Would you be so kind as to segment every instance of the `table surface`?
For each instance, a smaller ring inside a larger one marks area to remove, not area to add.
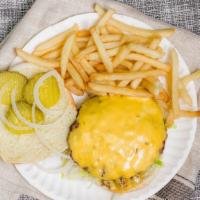
[[[200,0],[117,0],[130,5],[136,8],[145,14],[159,20],[161,20],[171,24],[191,31],[199,35],[200,35]],[[0,0],[0,43],[7,35],[31,7],[35,0]],[[191,196],[186,197],[186,199],[191,199],[196,200],[200,199],[200,172],[197,181],[195,190]],[[19,199],[22,200],[36,200],[33,198],[22,194]],[[167,199],[165,192],[160,191],[160,197]],[[166,186],[170,188],[170,185]]]

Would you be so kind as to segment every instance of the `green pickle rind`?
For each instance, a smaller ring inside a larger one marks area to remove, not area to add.
[[[16,103],[18,109],[20,113],[24,118],[30,122],[33,122],[32,117],[32,105],[29,104],[23,101],[20,101]],[[5,116],[10,123],[20,128],[21,127],[25,128],[24,127],[28,128],[30,126],[28,126],[17,117],[12,107],[10,107]],[[4,124],[7,130],[12,133],[15,134],[23,134],[34,133],[35,130],[32,128],[24,130],[20,130],[14,129],[15,128],[9,126],[8,124]],[[40,123],[44,121],[44,116],[42,112],[37,108],[35,108],[35,117],[36,123]]]
[[[39,98],[41,102],[44,107],[49,108],[53,107],[58,101],[60,97],[60,93],[59,88],[57,81],[54,77],[49,77],[42,83],[39,89]],[[36,82],[38,81],[41,76],[45,74],[46,73],[39,73],[34,76],[29,80],[24,89],[23,95],[25,100],[30,104],[33,104],[34,100],[34,96],[33,93]]]
[[[27,79],[25,76],[17,72],[5,71],[1,72],[0,73],[0,90],[4,88],[6,90],[4,90],[2,95],[1,102],[2,104],[7,105],[9,106],[11,103],[11,94],[14,88],[15,90],[16,88],[16,101],[22,100],[23,98],[23,91],[24,87],[26,84],[28,80]]]

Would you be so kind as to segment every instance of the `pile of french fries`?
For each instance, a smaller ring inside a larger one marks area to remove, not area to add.
[[[189,82],[200,77],[200,71],[197,71],[190,75],[180,78],[178,74],[179,66],[177,52],[173,48],[171,54],[171,58],[168,63],[160,62],[165,53],[159,44],[163,38],[171,36],[175,31],[175,29],[168,29],[150,30],[134,27],[117,20],[113,18],[114,10],[112,9],[105,10],[98,3],[94,7],[95,12],[99,15],[99,18],[93,26],[86,30],[80,30],[76,24],[67,30],[39,44],[32,53],[28,53],[20,49],[16,49],[16,54],[26,61],[47,69],[51,70],[55,68],[61,75],[65,82],[65,86],[75,95],[82,96],[85,92],[96,95],[124,95],[138,97],[145,97],[154,98],[165,114],[167,126],[171,126],[176,118],[185,116],[190,117],[200,116],[200,111],[184,111],[180,109],[179,100],[182,99],[187,104],[191,106],[192,102],[191,98],[188,93],[186,87]],[[160,82],[160,76],[166,79],[167,87]]]

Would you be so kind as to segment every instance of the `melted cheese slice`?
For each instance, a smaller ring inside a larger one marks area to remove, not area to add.
[[[72,151],[72,157],[82,168],[86,168],[92,175],[103,180],[113,180],[122,177],[129,178],[139,173],[145,172],[155,161],[158,157],[163,147],[163,145],[166,135],[162,112],[155,102],[151,99],[143,98],[136,98],[121,96],[106,96],[104,97],[94,97],[84,102],[80,109],[78,119],[78,127],[72,130],[68,139],[69,145]]]

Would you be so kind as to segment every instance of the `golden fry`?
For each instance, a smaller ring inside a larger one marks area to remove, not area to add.
[[[178,117],[200,117],[200,111],[193,111],[179,110]]]
[[[54,50],[43,55],[42,58],[47,59],[55,59],[59,58],[61,54],[61,50],[63,49],[60,48],[55,50]]]
[[[141,68],[141,70],[145,71],[146,70],[150,70],[151,69],[151,65],[147,64],[144,64]]]
[[[101,59],[98,53],[96,52],[94,53],[93,53],[87,56],[87,59],[91,61],[101,61]],[[119,48],[113,48],[115,49],[110,49],[106,51],[109,57],[113,57],[113,56],[117,55],[117,54],[119,50]]]
[[[200,78],[200,70],[198,70],[189,75],[185,76],[182,78],[181,79],[182,83],[186,86],[190,81],[193,81]]]
[[[86,30],[82,29],[84,30],[79,30],[76,35],[78,37],[86,37],[91,35],[89,30],[85,29]]]
[[[121,63],[121,65],[125,67],[130,70],[133,70],[133,63],[127,60],[123,60]]]
[[[88,42],[90,38],[91,37],[86,36],[88,37],[78,37],[76,38],[76,42]]]
[[[126,87],[130,82],[130,80],[123,80],[119,82],[118,85],[120,87]]]
[[[42,58],[39,57],[26,52],[21,49],[17,48],[16,51],[17,56],[21,57],[21,58],[27,62],[29,62],[43,68],[53,69],[54,68],[58,68],[60,66],[60,62],[55,60],[49,60]]]
[[[157,59],[162,57],[162,53],[161,55],[160,52],[157,51],[146,47],[144,45],[131,43],[130,42],[129,47],[130,51],[133,51],[137,53],[143,54],[151,58]]]
[[[143,44],[145,44],[149,42],[149,38],[144,37],[136,35],[123,35],[122,39],[121,40],[121,44],[128,43]]]
[[[155,50],[156,50],[159,45],[161,41],[161,38],[160,37],[157,37],[153,38],[149,46],[150,49]]]
[[[91,74],[96,72],[95,68],[85,59],[83,58],[80,62],[80,63],[84,69],[87,73],[88,74],[90,75]]]
[[[109,20],[109,24],[119,29],[125,31],[123,32],[128,32],[128,33],[137,35],[145,37],[159,36],[164,37],[168,37],[172,35],[175,31],[175,29],[174,28],[164,29],[152,30],[144,29],[129,25],[122,22],[113,18]],[[100,5],[96,4],[94,8],[94,9],[101,17],[105,12],[105,11]]]
[[[112,62],[111,62],[110,58],[105,49],[104,45],[101,40],[97,32],[95,30],[93,33],[92,31],[92,36],[98,50],[100,58],[101,58],[103,63],[104,63],[105,66],[107,71],[110,72],[114,71],[113,70]]]
[[[88,47],[87,47],[79,53],[76,57],[77,60],[80,60],[89,54],[90,54],[97,50],[98,49],[94,46],[90,46]]]
[[[133,65],[133,70],[131,71],[139,71],[143,65],[143,62],[141,61],[136,61]]]
[[[87,46],[87,42],[77,42],[77,47],[80,49],[82,49],[86,47]]]
[[[64,42],[69,35],[78,30],[78,26],[76,24],[70,28],[66,31],[59,34],[41,43],[36,47],[33,53],[34,55],[41,56],[49,52],[59,48],[63,46]]]
[[[171,53],[172,65],[172,90],[171,88],[172,94],[172,108],[175,116],[177,116],[179,112],[179,107],[178,92],[178,88],[179,82],[178,77],[179,67],[178,56],[175,49],[172,49]]]
[[[139,78],[134,80],[133,80],[130,85],[131,87],[132,88],[134,89],[139,88],[137,87],[141,84],[142,80],[143,79]]]
[[[84,81],[87,82],[88,82],[89,78],[87,74],[82,67],[77,61],[76,63],[76,60],[72,58],[70,58],[70,60],[72,64],[79,73]]]
[[[119,47],[121,46],[121,43],[119,42],[107,42],[109,43],[104,43],[105,49],[107,50]]]
[[[119,80],[134,80],[140,78],[152,77],[165,76],[166,74],[167,73],[161,70],[148,70],[150,71],[138,72],[129,72],[113,73],[93,73],[91,76],[91,80],[100,80],[98,81],[105,80],[114,80],[112,81]]]
[[[94,66],[97,71],[100,72],[105,72],[106,68],[105,70],[105,65],[103,64],[98,64]]]
[[[85,88],[85,84],[83,80],[80,75],[71,63],[68,63],[68,71],[70,75],[76,84],[79,88],[84,90]]]
[[[61,70],[61,76],[64,77],[67,70],[67,67],[69,59],[71,52],[71,50],[75,41],[76,34],[73,34],[69,36],[65,42],[65,43],[62,49],[61,58],[61,64],[60,62]]]
[[[167,72],[170,70],[170,66],[157,60],[155,60],[151,58],[149,58],[145,56],[138,54],[132,53],[130,54],[129,54],[127,58],[128,60],[132,60],[141,61],[141,62],[149,64],[156,68],[161,69]]]
[[[118,53],[113,60],[113,67],[115,68],[120,64],[121,64],[122,61],[125,60],[128,55],[130,51],[129,47],[127,46],[122,46],[119,51]]]
[[[108,21],[112,16],[115,12],[113,9],[110,9],[106,11],[97,23],[96,26],[96,28],[100,28],[99,27],[105,26]]]
[[[121,40],[122,36],[120,35],[114,34],[116,35],[107,34],[109,35],[103,35],[100,37],[102,42],[106,43],[107,42],[119,42]]]
[[[109,34],[122,34],[121,30],[117,29],[117,28],[112,26],[108,24],[107,26],[106,24],[107,31],[108,29]]]
[[[78,96],[83,96],[84,93],[83,90],[82,90],[78,88],[77,87],[75,84],[73,79],[69,79],[65,81],[65,87],[74,94]]]
[[[95,91],[89,87],[87,87],[87,91],[89,94],[89,96],[106,96],[107,94],[108,93],[99,92]]]
[[[80,51],[79,48],[75,42],[72,47],[72,55],[75,56],[78,54],[79,54]]]
[[[99,92],[115,94],[131,96],[136,97],[134,96],[141,97],[151,97],[151,95],[147,92],[145,90],[139,89],[134,90],[129,88],[125,88],[114,86],[99,84],[95,84],[97,83],[90,82],[88,85],[89,87],[95,91]]]

